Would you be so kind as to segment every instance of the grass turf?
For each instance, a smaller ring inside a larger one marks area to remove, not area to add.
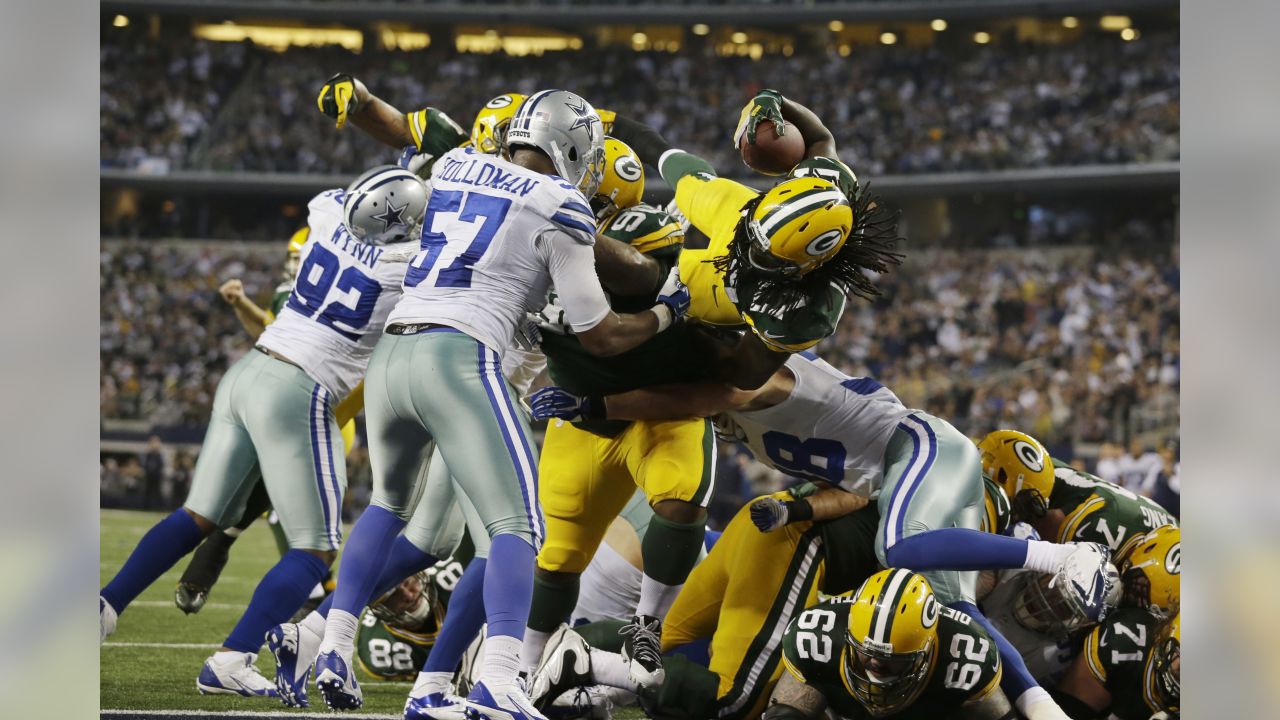
[[[237,621],[259,579],[280,557],[267,525],[261,521],[250,527],[233,546],[229,563],[204,608],[197,615],[184,615],[173,603],[174,588],[189,559],[184,558],[139,597],[120,618],[117,629],[101,649],[100,700],[102,709],[290,712],[276,699],[199,694],[194,683],[204,660],[214,652]],[[100,583],[105,584],[118,570],[143,534],[164,515],[157,513],[105,510],[100,512]],[[384,683],[358,671],[364,694],[363,712],[400,716],[411,683]],[[256,665],[267,678],[274,677],[274,661],[264,647]],[[327,712],[319,693],[312,688],[312,708],[293,712]],[[643,714],[631,707],[614,712],[619,720],[643,718]]]

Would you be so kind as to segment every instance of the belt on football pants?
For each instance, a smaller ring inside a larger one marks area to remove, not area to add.
[[[451,332],[462,332],[453,327],[437,323],[418,323],[414,324],[398,323],[394,323],[386,327],[385,332],[389,334],[403,336],[420,334],[434,331]]]
[[[300,365],[286,357],[276,352],[255,344],[254,349],[272,358],[293,366],[302,369]]]

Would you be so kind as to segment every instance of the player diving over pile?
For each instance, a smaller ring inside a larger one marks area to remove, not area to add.
[[[1010,672],[1006,687],[1022,712],[1034,720],[1064,715],[1024,669],[1016,651],[1001,639],[976,606],[976,569],[1024,567],[1060,575],[1089,589],[1109,581],[1106,549],[1092,544],[1060,545],[980,532],[984,504],[980,456],[972,442],[944,420],[903,406],[892,392],[869,378],[848,378],[811,354],[796,356],[833,332],[849,292],[870,299],[878,292],[862,269],[885,271],[897,258],[887,247],[893,228],[875,216],[884,212],[851,177],[849,198],[827,182],[793,176],[818,169],[849,171],[836,159],[834,138],[810,111],[769,89],[758,94],[747,114],[748,128],[762,119],[793,122],[806,141],[806,160],[785,180],[764,194],[717,175],[703,159],[672,147],[653,130],[619,117],[614,129],[675,188],[678,209],[705,238],[702,253],[690,229],[681,259],[681,274],[692,296],[689,318],[724,325],[747,325],[749,329],[729,352],[715,356],[721,382],[649,388],[604,398],[578,396],[552,386],[534,394],[534,418],[664,419],[725,414],[760,459],[787,473],[831,484],[824,492],[851,492],[876,500],[882,515],[874,547],[882,565],[923,572],[941,603],[972,615],[995,638]],[[757,509],[758,522],[765,531],[809,515],[804,500],[788,504],[765,500]],[[845,222],[862,230],[841,234],[809,220],[808,212],[835,204],[846,207]]]

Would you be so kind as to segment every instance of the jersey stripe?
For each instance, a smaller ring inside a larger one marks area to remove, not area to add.
[[[1059,533],[1058,542],[1062,543],[1067,542],[1074,538],[1084,520],[1090,515],[1103,509],[1105,505],[1105,499],[1095,496],[1073,512],[1064,520]]]
[[[570,199],[561,204],[560,209],[562,211],[569,211],[581,213],[589,218],[593,218],[594,215],[588,206]]]
[[[1107,677],[1107,670],[1100,657],[1100,639],[1103,629],[1100,627],[1093,630],[1085,641],[1084,653],[1087,665],[1092,675],[1100,682],[1105,684]]]
[[[423,109],[412,113],[410,117],[410,125],[411,135],[414,141],[416,150],[421,151],[425,138],[427,122],[427,110]]]
[[[595,232],[594,225],[560,212],[558,212],[552,215],[551,220],[568,228],[574,229],[594,236]]]

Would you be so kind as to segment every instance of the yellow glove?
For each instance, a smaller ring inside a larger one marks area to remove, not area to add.
[[[317,99],[318,107],[323,114],[335,120],[337,128],[342,128],[346,121],[349,114],[357,110],[357,104],[355,86],[355,79],[350,75],[339,73],[331,77],[323,86]]]

